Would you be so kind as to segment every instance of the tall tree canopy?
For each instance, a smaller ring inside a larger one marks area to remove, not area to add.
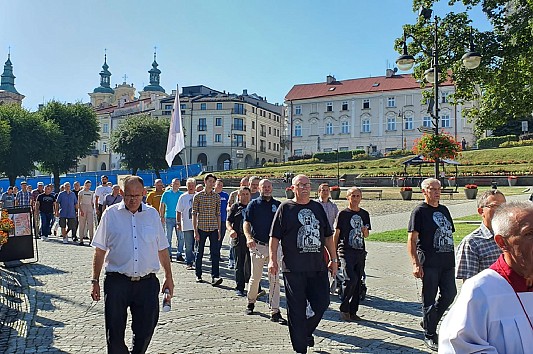
[[[54,101],[50,101],[37,113],[47,122],[53,123],[56,126],[55,137],[47,142],[46,154],[42,161],[41,168],[53,174],[56,190],[59,190],[60,178],[60,174],[68,172],[71,169],[76,167],[78,160],[88,155],[92,146],[99,138],[99,126],[96,115],[91,107],[80,103],[72,104],[66,104]]]
[[[140,115],[125,119],[112,134],[111,139],[111,148],[114,152],[119,153],[123,156],[122,162],[125,167],[131,169],[133,174],[136,175],[139,169],[154,169],[156,174],[160,179],[159,170],[168,168],[165,157],[170,122],[166,119],[156,119],[146,115]]]
[[[14,186],[17,176],[29,175],[35,168],[35,162],[39,161],[43,158],[46,145],[43,138],[52,127],[38,116],[15,104],[5,104],[0,106],[0,150],[2,153],[0,160],[0,172],[2,172],[9,178],[10,184]]]
[[[469,118],[476,117],[476,129],[478,133],[484,130],[497,128],[510,120],[520,119],[532,113],[533,91],[533,66],[531,60],[533,53],[533,1],[529,0],[506,1],[502,0],[448,0],[450,6],[461,2],[465,7],[465,12],[439,14],[439,65],[442,72],[451,71],[456,87],[454,98],[456,102],[477,100],[477,105],[464,111]],[[419,18],[415,24],[404,24],[405,33],[414,40],[408,40],[408,52],[416,58],[415,77],[422,79],[424,70],[431,67],[431,52],[434,29],[433,25]],[[473,28],[473,40],[476,50],[482,54],[481,64],[477,69],[469,70],[463,67],[460,60],[469,45],[471,19],[470,14],[471,7],[479,5],[493,27],[491,31],[480,31]],[[429,9],[437,0],[413,0],[413,10],[417,12],[421,5]],[[395,45],[397,50],[401,52],[401,38],[397,38]]]

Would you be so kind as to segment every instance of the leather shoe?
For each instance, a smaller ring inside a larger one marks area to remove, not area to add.
[[[280,312],[276,312],[271,315],[271,320],[272,322],[276,322],[282,325],[286,325],[287,324],[287,320],[286,320],[282,317]]]

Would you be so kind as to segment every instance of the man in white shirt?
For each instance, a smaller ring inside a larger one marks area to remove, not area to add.
[[[103,211],[103,205],[105,200],[105,196],[112,193],[112,186],[108,186],[108,176],[102,174],[101,179],[102,184],[96,188],[95,193],[95,207],[97,218],[97,219],[98,224],[100,222]]]
[[[104,297],[105,301],[105,324],[108,353],[130,353],[124,341],[128,306],[132,315],[133,347],[132,353],[145,353],[148,347],[159,317],[159,304],[158,293],[167,290],[172,297],[174,287],[168,250],[168,243],[161,224],[158,211],[142,202],[144,183],[139,176],[130,176],[124,179],[124,201],[108,208],[101,220],[92,243],[95,250],[93,263],[92,298],[97,302],[101,297],[99,279],[102,267],[105,263]],[[161,289],[157,274],[161,265],[165,270],[165,280]]]
[[[193,264],[195,260],[193,251],[194,247],[194,228],[192,222],[192,205],[196,190],[196,180],[193,178],[188,178],[186,182],[187,192],[180,196],[176,205],[176,210],[177,230],[183,232],[185,247],[185,261],[187,270],[194,270]]]
[[[503,204],[495,211],[492,221],[492,228],[495,234],[494,239],[503,252],[496,262],[487,269],[466,281],[456,302],[442,323],[439,338],[439,353],[505,353],[520,354],[531,353],[533,346],[533,288],[530,283],[533,278],[533,204],[527,201],[522,202],[511,202]]]

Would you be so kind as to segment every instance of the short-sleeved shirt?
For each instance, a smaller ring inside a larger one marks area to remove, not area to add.
[[[118,272],[131,277],[142,276],[152,273],[157,273],[160,267],[158,252],[167,249],[169,245],[161,224],[158,211],[143,203],[137,212],[131,213],[125,206],[123,201],[106,209],[99,224],[91,245],[100,249],[107,251],[104,262],[106,272]]]
[[[482,223],[481,226],[465,237],[459,244],[456,255],[456,279],[468,279],[488,268],[496,261],[503,252],[494,240],[494,236],[490,230]]]
[[[230,209],[230,213],[228,215],[227,221],[232,224],[232,228],[237,232],[238,236],[244,236],[244,232],[243,227],[244,218],[243,215],[247,206],[239,203],[234,203]]]
[[[243,216],[245,221],[250,223],[252,236],[256,240],[265,243],[269,242],[270,231],[275,214],[281,203],[277,200],[273,198],[267,201],[262,195],[258,198],[254,199],[248,205]]]
[[[90,190],[80,190],[78,194],[78,198],[80,205],[94,205],[94,192]]]
[[[176,206],[176,212],[181,212],[181,227],[183,231],[190,231],[194,229],[192,222],[192,205],[195,194],[184,193],[179,197],[178,202]]]
[[[339,211],[337,205],[333,202],[332,202],[330,197],[326,202],[322,202],[322,201],[319,197],[316,201],[321,204],[325,211],[328,218],[328,220],[333,230],[334,227],[334,223]]]
[[[40,189],[36,189],[31,192],[31,199],[34,203],[36,201],[38,196],[43,193],[44,193],[44,189],[41,191],[38,190]]]
[[[18,206],[29,206],[31,202],[31,192],[29,191],[22,191],[22,190],[18,192],[16,196],[16,201]]]
[[[408,232],[418,231],[417,252],[421,265],[428,267],[434,267],[453,268],[455,264],[454,252],[453,233],[455,231],[453,221],[448,208],[440,204],[436,207],[431,206],[424,202],[414,209],[411,215],[408,226]]]
[[[157,210],[159,211],[160,204],[162,196],[164,192],[164,190],[159,191],[155,190],[154,190],[147,194],[147,200],[146,202]]]
[[[179,198],[183,193],[183,192],[179,190],[175,192],[171,189],[164,192],[161,199],[161,203],[165,204],[165,213],[164,217],[167,218],[176,218],[176,208]]]
[[[221,204],[221,222],[225,222],[227,218],[227,207],[229,199],[229,194],[223,191],[219,193]]]
[[[193,214],[197,214],[197,227],[201,230],[206,232],[211,231],[218,230],[218,222],[220,215],[220,196],[213,190],[208,193],[205,190],[198,193],[194,196],[193,203]]]
[[[333,232],[330,226],[323,208],[320,204],[315,201],[310,201],[306,204],[298,204],[291,200],[287,200],[280,205],[274,217],[271,232],[271,236],[279,239],[281,243],[284,263],[283,272],[302,272],[325,271],[327,268],[324,257],[324,252],[325,238],[332,236]]]
[[[122,195],[119,194],[115,196],[112,194],[107,194],[104,199],[104,201],[103,206],[104,204],[107,208],[108,207],[112,205],[120,203],[123,199]]]
[[[58,194],[56,201],[59,205],[59,216],[62,218],[76,218],[76,210],[77,198],[73,191],[70,191],[70,193],[63,191]]]
[[[42,212],[48,214],[52,214],[54,211],[54,203],[56,200],[56,195],[52,193],[48,194],[42,193],[37,198],[37,202],[39,202],[39,212]]]
[[[105,196],[112,193],[112,187],[108,186],[101,185],[97,187],[95,191],[95,196],[97,196],[99,198],[98,203],[99,205],[103,205]]]
[[[348,252],[358,251],[363,252],[365,251],[365,244],[362,229],[365,225],[370,231],[371,227],[369,213],[365,210],[361,208],[357,211],[353,211],[349,207],[339,212],[336,222],[335,228],[339,230],[339,242],[338,249],[340,258]]]
[[[1,199],[3,203],[3,207],[6,208],[13,208],[15,205],[15,199],[16,197],[14,193],[9,194],[6,192],[5,191],[2,195]]]

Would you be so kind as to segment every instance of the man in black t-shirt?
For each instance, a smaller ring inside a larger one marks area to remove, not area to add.
[[[247,241],[243,229],[243,214],[250,200],[251,193],[249,187],[241,187],[238,191],[237,196],[237,200],[231,207],[229,211],[226,223],[226,227],[230,237],[234,249],[235,265],[236,294],[239,296],[244,296],[245,283],[249,282],[250,274],[250,253],[247,246]]]
[[[295,195],[295,199],[282,202],[275,215],[270,234],[269,255],[269,272],[273,275],[278,275],[278,247],[281,242],[283,258],[283,274],[285,285],[288,313],[289,332],[293,348],[297,353],[307,353],[307,347],[314,347],[314,339],[312,335],[329,304],[329,282],[327,270],[328,266],[335,277],[337,269],[337,256],[333,238],[333,234],[324,209],[319,203],[310,199],[311,189],[311,184],[305,175],[298,175],[293,178],[291,187]],[[315,314],[311,318],[306,318],[306,312],[307,300]],[[330,262],[327,266],[324,257],[324,246],[328,250]]]
[[[416,207],[412,212],[408,227],[408,250],[413,266],[413,276],[422,279],[423,314],[424,342],[432,350],[438,350],[438,337],[436,331],[438,323],[446,310],[453,302],[457,292],[455,282],[455,262],[453,236],[454,228],[452,218],[448,209],[440,204],[441,184],[436,178],[424,179],[421,186],[425,201]],[[438,299],[435,299],[438,291],[440,295]]]
[[[54,208],[56,197],[52,192],[52,185],[47,185],[44,189],[44,193],[38,195],[36,202],[36,211],[40,214],[41,220],[41,237],[43,241],[48,241],[48,237],[50,236],[52,226],[55,220],[54,215]]]
[[[334,238],[336,245],[338,239],[338,255],[343,268],[344,278],[343,289],[340,308],[341,319],[348,321],[357,321],[361,319],[357,316],[360,298],[360,293],[365,264],[366,254],[364,238],[368,237],[371,227],[369,213],[365,210],[359,207],[362,197],[362,193],[360,189],[356,187],[348,189],[346,198],[349,202],[349,207],[339,212],[335,224],[335,233]]]

